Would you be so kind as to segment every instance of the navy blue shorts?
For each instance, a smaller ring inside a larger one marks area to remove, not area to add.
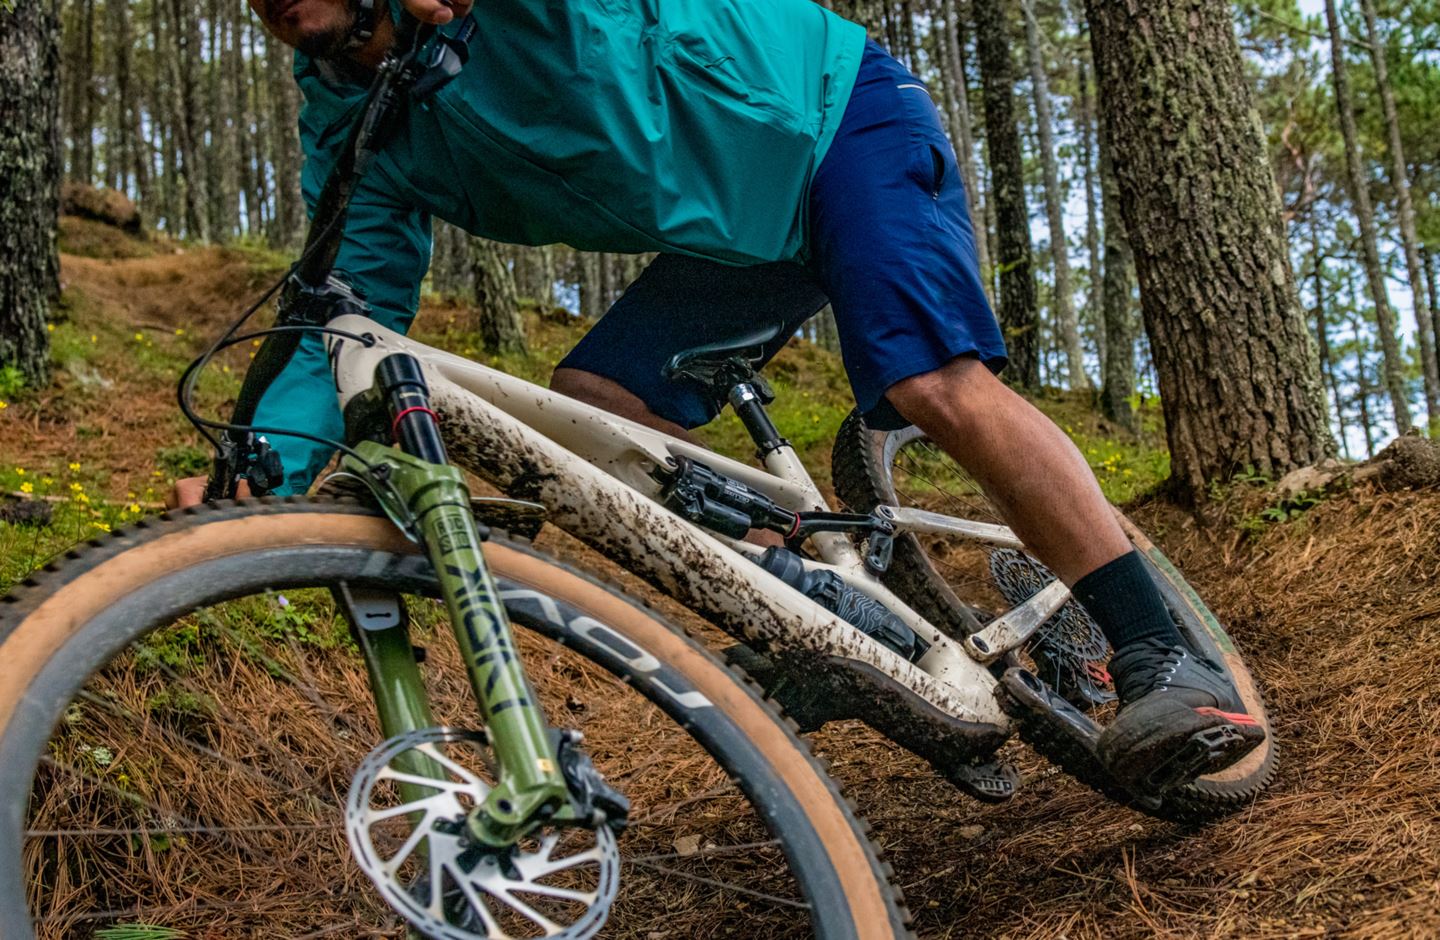
[[[808,261],[734,267],[678,255],[659,255],[560,365],[609,377],[643,400],[653,412],[689,429],[715,418],[715,405],[694,383],[666,381],[660,371],[675,352],[738,335],[761,324],[784,322],[785,328],[766,354],[771,357],[802,323],[829,303],[833,306],[846,368],[857,404],[874,428],[895,428],[906,424],[884,398],[887,388],[904,379],[931,371],[960,356],[975,356],[997,373],[1007,362],[1002,334],[983,292],[964,188],[952,147],[926,87],[873,41],[867,44],[857,80],[838,132],[810,187]]]

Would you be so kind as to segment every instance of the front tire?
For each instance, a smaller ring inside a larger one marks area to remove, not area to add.
[[[354,503],[296,500],[207,506],[147,521],[75,551],[0,601],[0,877],[0,910],[31,915],[0,920],[3,938],[86,936],[100,926],[144,923],[225,936],[289,936],[403,932],[349,863],[339,809],[358,758],[376,742],[373,712],[359,659],[302,591],[340,583],[433,597],[436,582],[423,556],[384,517]],[[905,933],[906,912],[860,821],[804,745],[750,683],[646,609],[525,546],[496,536],[485,546],[531,678],[553,723],[585,730],[587,749],[607,778],[635,802],[621,892],[610,926],[623,936],[720,922],[738,909],[765,934],[884,939]],[[472,726],[477,719],[452,639],[424,601],[411,606],[437,720]]]

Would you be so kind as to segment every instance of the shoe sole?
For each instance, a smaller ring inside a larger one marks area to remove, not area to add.
[[[1141,796],[1157,797],[1202,777],[1229,768],[1265,741],[1266,734],[1262,725],[1249,715],[1205,707],[1192,707],[1170,698],[1146,708],[1144,702],[1136,704],[1145,713],[1126,716],[1105,731],[1098,746],[1100,758],[1118,781]]]

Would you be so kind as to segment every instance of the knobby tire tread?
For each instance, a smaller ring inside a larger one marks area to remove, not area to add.
[[[1270,785],[1277,770],[1277,746],[1273,724],[1269,726],[1268,752],[1263,763],[1243,786],[1214,789],[1192,784],[1168,794],[1158,806],[1139,803],[1087,754],[1078,753],[1068,740],[1055,736],[1037,722],[1020,721],[1020,738],[1041,756],[1098,793],[1163,820],[1199,825],[1229,815],[1249,804]],[[832,477],[837,497],[853,511],[868,512],[887,499],[888,475],[876,437],[858,412],[852,412],[843,422],[832,451]],[[895,594],[945,632],[963,638],[964,630],[945,596],[952,593],[937,576],[913,535],[896,538],[892,565],[881,579]]]
[[[172,533],[259,514],[295,514],[309,512],[336,512],[375,516],[379,512],[350,497],[311,497],[291,496],[215,501],[142,519],[72,548],[20,580],[0,598],[0,645],[24,619],[44,602],[95,567]],[[807,764],[837,806],[843,808],[853,837],[870,861],[870,873],[891,913],[892,922],[901,924],[895,935],[913,938],[909,928],[912,919],[882,848],[870,840],[871,824],[858,812],[855,802],[828,771],[826,761],[812,753],[807,741],[798,734],[798,727],[742,668],[728,663],[659,615],[649,604],[633,598],[534,547],[528,540],[513,539],[497,528],[491,536],[538,561],[577,578],[643,612],[695,649],[765,711],[788,740],[789,751]],[[9,729],[0,725],[0,742]]]

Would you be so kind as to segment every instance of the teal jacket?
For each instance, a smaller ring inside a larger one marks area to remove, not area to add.
[[[443,218],[477,235],[518,244],[565,243],[581,249],[622,252],[669,251],[743,265],[803,256],[807,188],[841,121],[863,54],[865,30],[805,0],[482,0],[469,63],[454,82],[417,110],[356,191],[337,267],[366,297],[377,321],[403,332],[413,316],[430,254],[430,217]],[[306,101],[301,117],[304,194],[312,209],[366,90],[362,84],[347,83],[299,55],[295,71]],[[344,433],[322,342],[309,335],[260,403],[255,423],[340,439]],[[292,437],[270,435],[287,471],[280,493],[304,491],[330,458],[329,448]]]
[[[338,264],[377,305],[413,309],[415,290],[428,264],[430,214],[477,235],[527,246],[562,242],[584,250],[681,252],[737,265],[782,260],[803,254],[807,187],[839,124],[861,60],[864,30],[807,0],[499,0],[481,4],[469,63],[455,81],[413,115],[406,128],[388,148],[352,210],[352,235]],[[365,89],[327,77],[319,66],[300,57],[296,70],[306,103],[301,117],[305,194],[312,206]]]

